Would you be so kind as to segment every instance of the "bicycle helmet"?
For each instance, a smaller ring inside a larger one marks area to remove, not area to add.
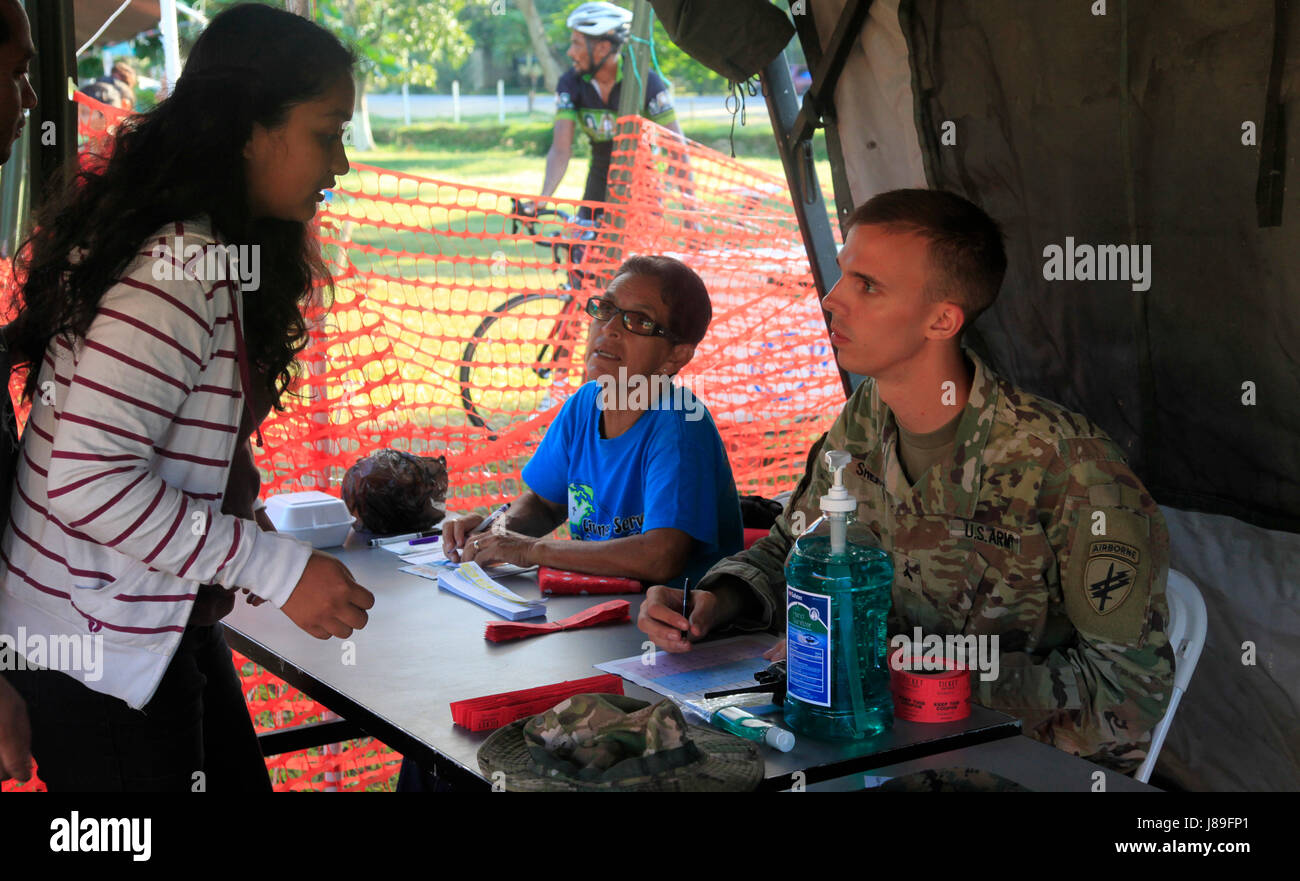
[[[567,17],[566,26],[571,30],[575,30],[589,37],[606,38],[620,45],[629,35],[633,13],[610,2],[588,2],[580,5]]]

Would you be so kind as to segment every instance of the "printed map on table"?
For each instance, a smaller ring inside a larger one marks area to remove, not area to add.
[[[696,644],[690,652],[679,654],[658,651],[653,656],[653,664],[645,662],[650,656],[638,655],[596,665],[597,669],[618,675],[631,682],[674,699],[703,703],[703,693],[756,685],[753,674],[768,667],[772,663],[761,655],[777,642],[772,636],[746,635],[728,639]]]

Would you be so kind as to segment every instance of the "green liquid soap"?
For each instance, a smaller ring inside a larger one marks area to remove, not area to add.
[[[842,469],[849,460],[848,454],[833,450],[825,455],[836,479],[830,493],[822,498],[823,516],[798,538],[786,567],[787,595],[787,694],[784,710],[786,724],[795,731],[828,740],[862,740],[892,726],[893,708],[888,668],[887,618],[892,604],[893,565],[888,554],[880,548],[871,532],[853,520],[856,503],[842,487]]]

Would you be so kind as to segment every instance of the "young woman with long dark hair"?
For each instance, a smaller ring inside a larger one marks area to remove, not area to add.
[[[172,94],[151,111],[120,126],[105,165],[72,175],[45,205],[20,255],[20,312],[7,333],[14,364],[31,366],[23,394],[32,404],[0,554],[7,568],[0,586],[0,634],[25,634],[17,648],[31,662],[8,677],[28,703],[38,772],[51,790],[269,789],[267,775],[218,619],[231,609],[240,588],[281,608],[299,627],[319,638],[345,637],[364,625],[374,598],[337,559],[259,527],[252,512],[259,484],[248,438],[293,381],[296,355],[308,341],[304,311],[329,281],[308,225],[326,188],[349,169],[341,138],[353,109],[352,53],[324,29],[290,13],[251,3],[221,12],[201,35]]]

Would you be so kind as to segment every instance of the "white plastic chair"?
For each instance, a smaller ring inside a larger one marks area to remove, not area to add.
[[[1206,639],[1208,620],[1207,610],[1199,589],[1187,576],[1170,568],[1167,584],[1166,593],[1169,610],[1168,637],[1174,650],[1175,664],[1174,688],[1166,712],[1153,732],[1151,746],[1135,777],[1139,782],[1148,782],[1182,696],[1188,687]]]

